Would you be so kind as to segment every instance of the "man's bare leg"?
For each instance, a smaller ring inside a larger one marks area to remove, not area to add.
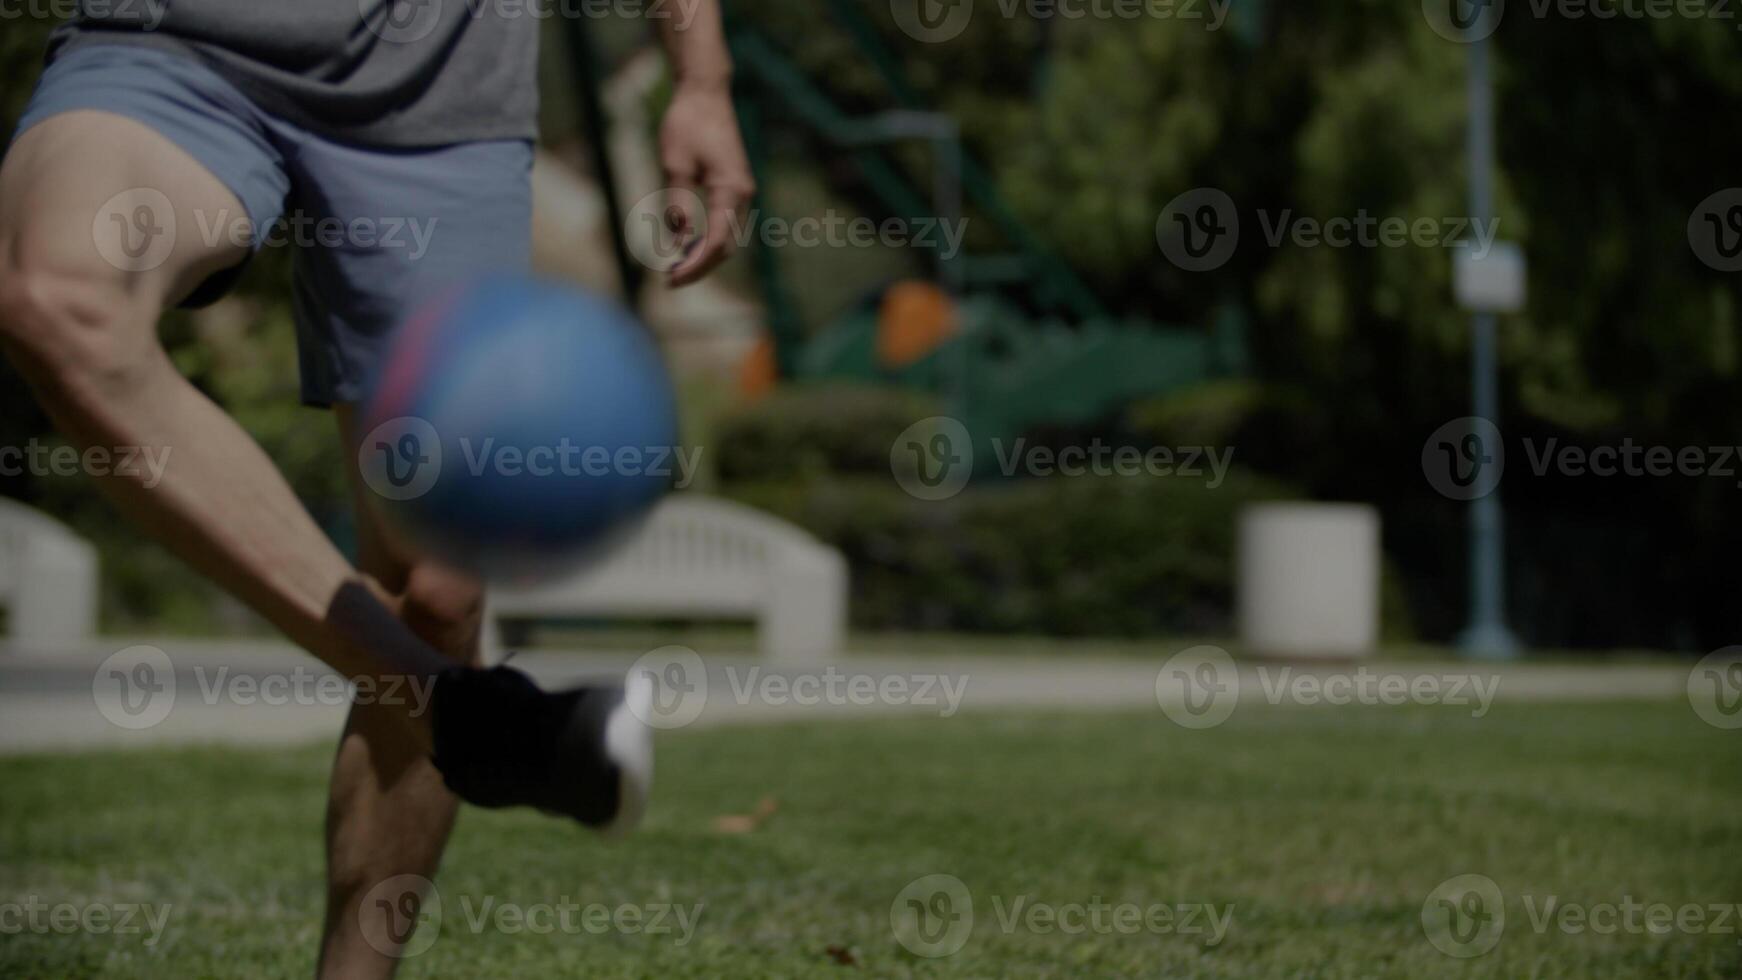
[[[49,118],[20,137],[0,167],[0,344],[64,435],[80,447],[145,447],[170,453],[160,482],[151,487],[146,472],[117,474],[98,480],[104,491],[134,520],[199,570],[223,585],[320,659],[349,677],[430,676],[451,663],[413,634],[382,603],[387,593],[352,568],[313,521],[263,451],[225,414],[177,373],[155,335],[160,312],[210,274],[239,262],[244,255],[227,241],[208,246],[197,231],[217,215],[245,213],[231,191],[172,143],[144,125],[110,113],[80,111]],[[113,196],[137,188],[153,188],[173,202],[179,234],[166,262],[152,271],[125,271],[108,260],[129,230],[98,219]],[[426,718],[406,725],[414,738],[428,742]]]
[[[381,949],[384,930],[365,935],[360,915],[375,911],[359,907],[372,888],[403,874],[432,878],[455,820],[459,800],[448,792],[425,751],[390,714],[371,704],[354,704],[334,762],[327,819],[328,905],[318,974],[326,980],[368,980],[391,977],[399,963],[395,948]],[[336,408],[344,454],[352,463],[350,474],[359,530],[359,566],[396,594],[401,618],[414,632],[448,657],[471,664],[479,663],[483,591],[475,579],[437,564],[408,557],[382,532],[355,464],[358,441],[354,412],[348,405]]]

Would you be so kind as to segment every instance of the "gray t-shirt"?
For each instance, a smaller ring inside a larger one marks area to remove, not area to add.
[[[135,44],[188,53],[201,59],[268,111],[325,136],[362,145],[417,147],[487,139],[532,138],[536,135],[538,18],[531,15],[534,5],[493,0],[80,0],[80,15],[57,30],[50,44],[50,59],[72,48],[98,44]]]

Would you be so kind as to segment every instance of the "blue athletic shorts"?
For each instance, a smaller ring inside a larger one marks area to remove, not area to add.
[[[294,249],[294,300],[303,399],[312,406],[359,401],[388,332],[428,296],[460,279],[491,272],[523,272],[530,267],[532,143],[524,140],[483,141],[414,149],[386,149],[340,144],[264,112],[236,88],[192,56],[125,45],[98,45],[75,49],[48,65],[18,127],[18,134],[50,116],[73,110],[100,110],[128,117],[153,128],[189,154],[231,190],[247,212],[247,225],[216,216],[178,234],[232,234],[253,248],[284,247]],[[235,269],[203,284],[187,305],[207,304],[225,293],[241,270]]]

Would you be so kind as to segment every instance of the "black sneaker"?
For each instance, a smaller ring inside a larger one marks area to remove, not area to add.
[[[590,685],[559,693],[545,693],[523,672],[500,665],[486,670],[458,667],[442,672],[434,684],[432,725],[435,763],[449,789],[463,800],[485,808],[530,806],[552,814],[571,817],[609,836],[625,833],[641,821],[651,787],[653,755],[652,731],[642,720],[651,708],[651,682],[645,678],[632,680],[627,688],[620,684]]]

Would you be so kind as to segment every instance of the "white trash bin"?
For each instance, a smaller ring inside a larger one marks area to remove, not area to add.
[[[18,648],[40,653],[75,647],[95,634],[98,608],[99,563],[95,548],[46,515],[11,500],[0,499],[0,605],[6,606],[9,641]]]
[[[1238,627],[1242,645],[1256,653],[1275,656],[1337,658],[1369,656],[1375,652],[1379,630],[1380,570],[1380,519],[1375,507],[1357,504],[1279,503],[1249,506],[1241,513],[1238,531]]]

